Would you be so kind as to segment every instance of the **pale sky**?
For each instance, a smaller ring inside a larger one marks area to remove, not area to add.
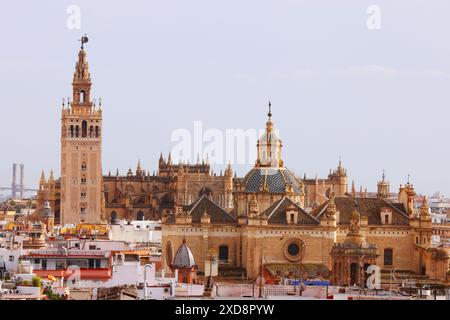
[[[181,128],[193,131],[194,121],[201,121],[206,129],[259,129],[265,126],[268,99],[272,101],[274,122],[284,142],[283,156],[286,166],[300,175],[326,177],[330,168],[336,168],[340,155],[351,179],[373,192],[384,168],[393,190],[406,181],[409,173],[418,193],[429,194],[439,191],[450,196],[450,151],[448,138],[450,134],[450,0],[349,0],[345,1],[295,0],[246,0],[88,1],[18,0],[2,3],[0,14],[1,43],[0,58],[0,74],[2,129],[0,168],[0,187],[10,186],[13,162],[25,164],[25,182],[28,187],[37,187],[41,169],[54,169],[56,177],[60,175],[60,124],[61,98],[71,96],[71,82],[81,35],[86,32],[90,40],[86,47],[93,83],[93,96],[103,98],[103,172],[119,170],[123,175],[129,167],[135,169],[138,158],[146,170],[156,170],[160,151],[166,155],[173,148],[172,133]],[[381,29],[371,30],[366,26],[368,5],[379,5],[381,17]],[[81,30],[67,28],[67,9],[72,4],[81,8]],[[236,167],[239,175],[244,175],[253,162],[252,158],[248,165]],[[218,172],[224,164],[213,166]]]

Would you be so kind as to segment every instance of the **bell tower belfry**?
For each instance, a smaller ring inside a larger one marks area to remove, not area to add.
[[[61,224],[95,223],[102,219],[103,214],[102,201],[102,164],[101,160],[102,130],[102,119],[101,100],[98,106],[91,100],[91,90],[92,84],[84,45],[89,39],[84,35],[81,40],[81,48],[79,52],[72,83],[73,93],[71,102],[68,97],[67,106],[63,100],[61,123]]]

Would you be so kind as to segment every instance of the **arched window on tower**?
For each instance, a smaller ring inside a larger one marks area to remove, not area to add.
[[[94,133],[93,131],[94,131],[92,124],[89,129],[89,137],[93,137]]]
[[[78,137],[79,137],[79,128],[78,124],[75,128],[75,136]]]
[[[82,121],[82,136],[83,138],[87,137],[87,121],[83,120],[85,121]]]
[[[70,127],[70,134],[69,132],[70,136],[70,137],[74,137],[74,127],[72,124]]]
[[[85,101],[85,91],[83,90],[81,91],[80,92],[80,103],[84,103]]]
[[[95,128],[95,137],[98,138],[99,136],[99,128],[97,125]]]

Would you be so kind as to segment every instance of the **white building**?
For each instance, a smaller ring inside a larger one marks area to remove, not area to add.
[[[110,229],[110,239],[116,241],[122,241],[135,244],[138,243],[144,243],[161,244],[161,229],[159,221],[122,221],[117,225],[112,225]]]
[[[12,247],[9,245],[2,245],[0,248],[0,276],[2,276],[4,272],[12,273],[16,271],[19,262],[19,258],[24,254],[24,251],[20,245],[19,246],[13,245]]]

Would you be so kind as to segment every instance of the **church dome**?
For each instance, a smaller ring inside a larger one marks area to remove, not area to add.
[[[263,191],[266,191],[270,193],[284,193],[291,188],[292,193],[301,193],[301,185],[297,178],[287,169],[283,167],[274,168],[254,167],[244,178],[244,191],[250,193],[255,193]]]
[[[187,245],[185,240],[183,240],[183,243],[178,249],[173,260],[172,267],[176,269],[183,268],[187,268],[189,269],[196,266],[193,254],[189,247]]]

